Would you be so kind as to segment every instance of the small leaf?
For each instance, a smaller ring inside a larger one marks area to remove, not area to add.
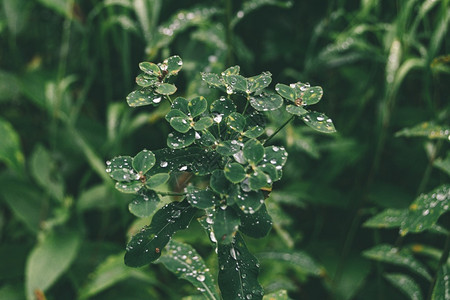
[[[246,117],[246,128],[244,134],[246,137],[251,138],[255,138],[263,134],[264,132],[265,125],[265,121],[264,116],[260,113],[256,111],[255,111],[251,113]]]
[[[115,184],[115,188],[121,192],[123,193],[134,194],[140,191],[144,185],[139,181],[134,181],[130,182],[118,182]]]
[[[233,66],[228,68],[220,74],[223,76],[221,77],[225,77],[231,75],[238,75],[240,71],[240,66],[236,65],[237,66]]]
[[[220,298],[216,291],[213,277],[203,260],[194,248],[187,244],[172,240],[166,245],[167,252],[162,255],[159,260],[162,264],[179,278],[185,279],[195,286],[198,290],[202,291],[203,296],[207,299],[212,300],[219,300]]]
[[[431,280],[431,277],[428,272],[426,268],[417,260],[412,256],[410,252],[405,249],[400,250],[390,245],[381,244],[363,252],[363,256],[367,257],[371,259],[405,267],[411,271],[422,276],[428,280]]]
[[[438,275],[437,278],[433,291],[431,300],[450,300],[450,287],[448,277],[449,279],[450,273],[450,269],[448,265],[449,264],[443,264],[438,271]]]
[[[227,125],[232,129],[235,131],[242,133],[245,128],[246,122],[246,120],[244,116],[242,116],[242,114],[236,112],[232,112],[227,118]]]
[[[408,209],[387,209],[367,220],[363,225],[364,227],[375,228],[391,228],[400,227],[402,223],[406,218],[408,214]]]
[[[156,77],[162,76],[160,68],[155,64],[150,62],[142,62],[139,64],[139,68],[144,72],[149,75]]]
[[[192,186],[188,186],[186,189],[187,193],[186,198],[191,205],[198,208],[203,209],[204,209],[215,206],[218,202],[218,200],[213,192],[209,190],[200,190]]]
[[[190,222],[197,211],[197,209],[189,205],[189,203],[185,200],[181,202],[173,202],[165,206],[155,213],[152,219],[151,225],[143,228],[139,233],[132,237],[131,241],[128,243],[125,256],[125,264],[131,267],[139,267],[152,262],[159,258],[163,249],[170,240],[173,234],[178,231],[187,228]]]
[[[264,294],[263,300],[290,300],[290,298],[289,298],[286,290],[281,290],[279,291],[273,292],[269,294],[265,295]]]
[[[243,144],[239,142],[236,140],[233,140],[229,141],[223,141],[218,144],[216,150],[219,154],[226,156],[230,156],[240,151],[241,147]]]
[[[226,118],[227,117],[232,113],[236,111],[236,106],[233,101],[222,96],[219,100],[215,100],[211,105],[209,110],[213,113],[217,113],[221,115]]]
[[[159,173],[157,174],[156,174],[147,178],[146,185],[148,188],[153,189],[161,185],[166,183],[169,180],[170,176],[168,173]]]
[[[210,127],[213,123],[213,119],[209,117],[203,117],[196,121],[194,125],[194,129],[197,131],[201,131],[205,130]]]
[[[305,124],[314,129],[321,132],[326,133],[331,133],[336,132],[335,128],[331,119],[326,116],[325,114],[316,112],[308,112],[308,113],[302,116],[302,120],[306,123]]]
[[[181,97],[177,97],[173,102],[171,106],[172,109],[177,109],[184,113],[186,115],[190,114],[189,113],[189,108],[188,110],[189,105],[189,101],[186,99]]]
[[[260,162],[263,159],[264,155],[264,148],[263,146],[258,140],[254,139],[249,139],[244,145],[243,150],[243,154],[246,159],[251,163],[256,164]]]
[[[177,131],[181,133],[187,133],[191,128],[190,120],[186,117],[172,117],[170,120],[170,125]]]
[[[280,84],[280,83],[276,85],[275,89],[278,94],[284,98],[294,102],[297,99],[295,90],[289,86],[282,84]]]
[[[157,78],[155,77],[150,76],[146,74],[139,74],[136,78],[136,82],[139,86],[144,87],[148,87],[156,85],[159,82]]]
[[[239,233],[237,233],[233,242],[229,244],[219,244],[218,248],[219,270],[219,275],[218,279],[221,292],[224,299],[240,299],[244,300],[248,299],[261,300],[263,295],[263,290],[257,279],[259,272],[259,265],[258,261],[248,250],[242,238]]]
[[[450,202],[450,184],[444,184],[427,194],[422,194],[410,205],[408,214],[401,227],[401,234],[405,234],[408,232],[421,232],[431,228],[438,220],[440,216],[449,210]]]
[[[156,160],[154,155],[151,151],[147,150],[142,150],[134,157],[132,161],[132,165],[135,171],[137,172],[141,172],[144,174],[148,172],[154,165]]]
[[[235,203],[244,213],[249,214],[253,214],[260,209],[264,202],[264,195],[261,190],[255,191],[247,191],[249,192],[244,191],[240,188],[236,188],[231,191],[229,196],[227,202],[231,203]]]
[[[231,243],[240,223],[239,217],[233,209],[229,206],[225,206],[225,208],[219,207],[221,208],[216,208],[213,217],[213,228],[215,236],[219,243],[227,244]]]
[[[281,174],[282,176],[281,168],[279,171],[274,165],[270,164],[262,164],[258,166],[258,169],[262,171],[264,173],[269,177],[271,182],[267,182],[266,184],[270,185],[275,181],[277,181],[281,179]]]
[[[226,84],[227,93],[229,94],[234,93],[237,91],[244,93],[247,93],[247,81],[243,76],[239,75],[228,75],[223,77]]]
[[[283,104],[283,100],[279,95],[266,93],[262,93],[262,94],[255,96],[251,96],[250,99],[250,103],[253,108],[258,111],[271,111],[276,110],[282,106]]]
[[[282,168],[285,164],[286,163],[288,154],[284,147],[276,146],[270,146],[264,148],[264,156],[262,162],[265,164],[270,164],[274,166],[277,170],[281,170]]]
[[[264,187],[265,187],[269,186],[272,182],[271,178],[266,174],[258,167],[256,167],[251,175],[250,173],[249,181],[249,185],[250,189],[256,191]]]
[[[172,119],[177,117],[180,118],[184,119],[189,120],[189,118],[185,113],[178,109],[174,108],[173,108],[166,114],[165,119],[169,122],[169,124]]]
[[[315,86],[307,89],[302,93],[302,100],[306,105],[310,105],[318,103],[321,99],[323,95],[323,89],[319,86]]]
[[[154,191],[150,190],[145,190],[137,195],[129,205],[128,207],[130,212],[136,216],[141,218],[150,216],[154,213],[157,206],[160,200],[158,196]]]
[[[422,123],[410,128],[406,128],[396,133],[396,137],[402,136],[409,137],[426,137],[430,139],[444,139],[450,141],[450,127],[437,125],[432,122],[424,122]]]
[[[192,144],[195,140],[195,130],[191,130],[186,133],[185,134],[177,132],[173,132],[169,134],[167,140],[167,144],[170,148],[175,149],[179,149],[184,148]]]
[[[407,296],[412,300],[421,300],[423,299],[419,285],[410,277],[406,275],[402,274],[385,274],[384,277],[392,284],[400,290]]]
[[[201,73],[202,79],[204,81],[209,85],[212,86],[221,88],[226,86],[225,85],[223,81],[222,82],[220,78],[217,74],[211,73]]]
[[[209,131],[205,130],[201,132],[196,132],[195,135],[196,143],[200,145],[205,147],[209,147],[215,144],[216,142],[214,135],[212,135]]]
[[[114,158],[110,161],[107,161],[106,164],[107,166],[106,171],[110,176],[112,178],[117,181],[125,181],[136,180],[138,179],[137,174],[132,167],[132,163],[133,159],[129,156],[120,156]]]
[[[167,66],[167,71],[169,74],[170,75],[174,75],[178,73],[182,68],[183,64],[182,59],[178,56],[172,56],[165,60],[164,60],[163,64]]]
[[[248,213],[238,212],[241,223],[239,227],[240,232],[244,233],[248,236],[255,238],[262,238],[266,236],[269,232],[272,227],[272,218],[268,213],[265,205],[263,203],[258,210],[252,214]]]
[[[272,80],[271,76],[273,75],[269,72],[263,72],[262,74],[247,78],[248,89],[249,93],[256,93],[261,91],[268,86],[269,86]]]
[[[190,113],[193,118],[198,116],[202,114],[202,113],[206,111],[207,107],[208,104],[206,99],[205,98],[200,96],[201,97],[197,97],[190,100],[188,104],[188,108]]]
[[[224,195],[228,193],[228,188],[229,190],[230,183],[226,178],[223,171],[221,170],[214,170],[212,173],[210,180],[210,185],[213,190],[218,193]]]
[[[244,180],[246,176],[246,172],[244,168],[241,164],[235,163],[230,163],[225,166],[224,171],[225,177],[233,183],[238,183]]]
[[[166,83],[159,84],[155,91],[157,93],[163,95],[171,95],[175,93],[177,89],[175,85]]]
[[[10,123],[0,117],[0,161],[4,161],[9,167],[20,173],[23,171],[25,159],[20,145],[20,140],[19,136]]]
[[[287,105],[286,107],[286,111],[291,114],[295,115],[300,116],[304,115],[309,112],[309,111],[300,106],[292,105]]]
[[[161,102],[162,98],[160,94],[155,93],[152,89],[148,88],[144,88],[144,89],[134,91],[130,93],[127,97],[127,102],[130,107],[136,107],[148,105],[152,104],[153,105],[157,105]]]

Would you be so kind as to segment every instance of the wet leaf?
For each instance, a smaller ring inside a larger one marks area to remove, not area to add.
[[[258,140],[254,139],[249,139],[244,145],[243,150],[243,154],[246,159],[251,163],[256,164],[260,162],[263,159],[264,155],[264,148],[263,146]]]
[[[224,97],[222,97],[218,100],[216,100],[211,104],[210,109],[211,112],[220,114],[224,118],[228,117],[230,114],[236,111],[236,106],[233,101]]]
[[[263,290],[257,279],[259,272],[259,262],[248,250],[242,238],[239,233],[237,233],[233,242],[229,244],[219,244],[218,248],[219,268],[219,276],[218,278],[220,290],[224,299],[241,299],[246,300],[248,299],[261,300],[263,295]]]
[[[157,78],[146,74],[139,74],[136,78],[136,82],[139,86],[143,87],[147,87],[154,86],[159,82]]]
[[[160,200],[158,195],[154,191],[150,190],[145,190],[138,194],[128,206],[130,212],[136,216],[141,218],[150,216],[154,213],[157,206]]]
[[[431,300],[450,300],[450,284],[448,279],[450,275],[450,269],[447,263],[441,266],[442,267],[438,270],[438,274],[436,282],[433,291]]]
[[[130,93],[127,97],[127,102],[130,107],[136,107],[148,105],[152,104],[153,105],[157,105],[161,102],[162,98],[163,97],[159,94],[155,93],[153,89],[149,88],[144,88],[140,90],[136,90]]]
[[[187,116],[185,117],[171,117],[170,121],[170,125],[177,131],[181,133],[187,133],[191,128],[190,120],[189,120]]]
[[[220,207],[216,208],[213,217],[213,228],[215,236],[219,244],[227,244],[231,243],[240,223],[239,217],[233,209],[228,206]]]
[[[106,161],[106,171],[110,176],[112,178],[117,181],[128,181],[137,179],[137,174],[132,167],[132,163],[133,159],[129,156],[121,156],[113,158],[111,161]]]
[[[237,91],[243,93],[247,93],[247,81],[243,76],[239,75],[236,75],[232,74],[234,75],[228,75],[223,77],[226,84],[226,90],[227,94],[231,94],[236,92]]]
[[[410,252],[405,249],[400,250],[390,245],[381,244],[363,252],[363,256],[372,259],[379,261],[401,266],[408,269],[413,272],[422,276],[428,280],[431,280],[431,277],[428,272],[426,268],[417,260],[414,257]]]
[[[188,104],[188,108],[191,115],[191,117],[196,117],[200,115],[206,111],[207,107],[208,104],[206,99],[203,97],[197,97],[192,99],[191,99]]]
[[[202,78],[203,82],[204,80],[208,85],[220,88],[225,87],[225,85],[224,83],[217,74],[211,73],[201,73]]]
[[[303,102],[307,105],[312,105],[318,103],[321,99],[323,95],[323,89],[319,86],[315,86],[309,88],[304,91],[301,97]]]
[[[170,178],[170,174],[166,173],[158,173],[147,178],[146,182],[146,186],[151,189],[153,189],[157,187],[166,183]]]
[[[298,267],[303,273],[318,276],[324,275],[324,270],[310,255],[302,251],[288,252],[274,251],[272,252],[262,252],[257,255],[260,260],[272,260],[280,262],[284,262],[289,264],[292,266]]]
[[[196,188],[192,186],[188,186],[186,189],[187,194],[186,198],[191,205],[198,208],[203,209],[204,209],[215,206],[217,203],[218,205],[218,200],[216,196],[212,191],[208,190],[201,190]]]
[[[175,85],[166,83],[161,83],[163,84],[158,85],[155,91],[157,93],[163,95],[171,95],[175,93],[177,89]]]
[[[295,101],[297,98],[296,92],[294,89],[287,85],[278,83],[275,88],[276,92],[281,96],[286,99],[291,101]]]
[[[228,68],[224,71],[221,73],[222,77],[225,77],[231,75],[239,75],[240,70],[240,66],[236,65],[237,66],[233,66]]]
[[[147,150],[142,150],[134,157],[132,161],[132,165],[135,171],[137,172],[141,172],[144,174],[148,172],[154,165],[156,160],[154,155],[151,151]]]
[[[212,135],[209,131],[205,130],[204,130],[200,132],[198,131],[195,133],[196,143],[200,145],[205,147],[209,147],[215,144],[216,142],[214,135]]]
[[[406,234],[409,232],[421,232],[431,228],[438,220],[440,216],[449,210],[450,202],[450,184],[445,184],[426,194],[421,195],[410,205],[408,214],[401,226],[401,234]]]
[[[235,131],[242,133],[245,128],[246,123],[246,119],[245,118],[242,114],[236,112],[232,112],[227,118],[227,125],[232,129]]]
[[[308,112],[308,113],[302,116],[302,120],[306,123],[305,124],[314,129],[321,132],[326,133],[331,133],[336,132],[335,128],[331,119],[326,116],[325,114],[316,112]]]
[[[272,80],[271,76],[273,75],[269,72],[263,72],[262,74],[247,78],[248,89],[249,93],[256,93],[261,91],[268,86],[269,86]]]
[[[309,112],[309,111],[300,106],[292,105],[287,105],[286,107],[286,111],[291,114],[295,115],[300,116],[304,115]]]
[[[150,226],[142,228],[142,230],[131,239],[127,246],[125,257],[125,264],[131,267],[139,267],[145,265],[154,261],[160,257],[163,250],[166,245],[170,240],[173,234],[179,230],[186,229],[193,217],[198,210],[190,205],[187,200],[180,202],[173,202],[165,206],[155,213],[152,219]]]
[[[210,185],[212,189],[213,190],[219,194],[226,195],[228,192],[228,188],[229,190],[230,183],[226,178],[223,171],[221,170],[214,170],[212,173],[210,180]]]
[[[144,184],[139,181],[132,181],[130,182],[118,182],[115,184],[115,188],[121,192],[123,193],[134,194],[138,192],[143,188]]]
[[[430,139],[445,139],[450,141],[450,127],[446,126],[441,126],[436,124],[432,122],[424,122],[422,123],[410,128],[406,128],[396,133],[396,137],[402,136],[409,137],[426,137]]]
[[[189,101],[186,99],[181,97],[177,97],[173,102],[171,106],[172,110],[175,109],[179,110],[185,114],[185,115],[189,115]]]
[[[239,212],[238,213],[241,223],[239,227],[240,232],[241,232],[248,236],[255,238],[262,238],[266,236],[269,232],[272,227],[272,218],[268,213],[265,205],[263,203],[258,210],[252,214],[249,213]]]
[[[264,294],[263,300],[290,300],[290,298],[289,298],[286,290],[281,290],[279,291],[273,292],[269,294],[265,295]]]
[[[232,140],[230,141],[223,141],[218,144],[216,150],[218,153],[225,156],[229,156],[234,154],[240,151],[242,145],[241,144],[241,143],[236,140]]]
[[[219,300],[220,298],[216,290],[213,277],[203,260],[194,248],[187,244],[173,240],[168,243],[166,247],[167,252],[162,255],[159,260],[168,269],[178,277],[188,281],[201,292],[206,299],[215,300]]]
[[[421,300],[423,299],[419,285],[410,277],[406,275],[402,274],[398,273],[400,274],[385,274],[384,277],[392,284],[400,290],[407,296],[412,300]]]
[[[271,184],[272,182],[271,178],[258,167],[254,167],[254,171],[249,177],[249,185],[250,189],[256,191]]]
[[[233,183],[238,183],[245,179],[246,175],[246,172],[244,168],[241,164],[235,163],[231,163],[226,165],[224,169],[224,173],[226,178]]]
[[[194,129],[197,131],[202,131],[210,127],[213,123],[213,119],[209,117],[203,117],[196,121],[194,125]]]
[[[139,68],[144,72],[149,75],[153,77],[158,77],[162,75],[160,68],[155,64],[151,62],[142,62],[139,64]]]
[[[192,144],[195,140],[195,130],[191,130],[186,133],[173,132],[169,134],[167,140],[167,144],[170,148],[175,149],[179,149],[184,148]]]
[[[273,165],[276,169],[277,171],[281,171],[287,160],[288,154],[284,147],[280,146],[270,146],[264,148],[264,156],[262,162],[262,164],[269,164]]]
[[[271,111],[279,109],[283,104],[283,100],[279,95],[266,93],[261,93],[263,94],[252,96],[250,98],[250,103],[253,108],[258,111]]]
[[[240,188],[236,188],[231,191],[227,200],[230,204],[235,203],[244,213],[248,214],[252,214],[259,210],[264,203],[264,194],[260,191],[244,191]]]
[[[367,220],[363,225],[364,227],[377,228],[391,228],[400,227],[402,223],[406,218],[408,214],[408,209],[387,209]]]
[[[169,73],[168,76],[172,75],[176,75],[182,68],[183,64],[182,59],[178,56],[175,55],[170,57],[165,60],[164,59],[163,65],[166,65],[167,67],[166,71]]]
[[[245,130],[244,135],[249,138],[255,138],[263,134],[264,132],[265,125],[265,121],[264,116],[260,113],[256,111],[251,113],[246,117],[246,126]]]

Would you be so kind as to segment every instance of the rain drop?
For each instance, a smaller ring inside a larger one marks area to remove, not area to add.
[[[205,276],[202,274],[201,274],[197,276],[197,280],[201,282],[203,282],[205,280]]]
[[[164,168],[168,166],[168,162],[166,161],[162,161],[160,164],[161,167]]]

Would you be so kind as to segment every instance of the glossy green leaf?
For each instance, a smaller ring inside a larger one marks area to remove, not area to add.
[[[112,160],[106,162],[106,171],[110,176],[112,178],[117,181],[124,181],[137,180],[138,176],[132,167],[132,163],[133,159],[129,156],[121,156],[113,158]]]
[[[139,74],[136,78],[136,82],[139,86],[143,87],[147,87],[154,86],[159,82],[157,78],[146,74]]]
[[[246,172],[244,168],[241,164],[235,163],[231,163],[226,165],[224,169],[224,173],[226,178],[233,183],[238,183],[245,179],[246,175]]]
[[[141,172],[144,174],[148,172],[154,165],[156,161],[155,156],[151,151],[147,150],[141,150],[132,160],[132,165],[135,171],[137,172]]]
[[[269,294],[265,295],[264,294],[263,300],[290,300],[290,298],[289,298],[286,290],[281,290],[279,291],[273,292]]]
[[[179,109],[173,108],[166,114],[165,119],[170,123],[173,118],[179,118],[183,119],[187,121],[189,121],[189,117],[183,112]]]
[[[144,184],[139,181],[132,181],[130,182],[118,182],[115,184],[115,188],[121,192],[123,193],[134,194],[138,192],[143,188]]]
[[[39,243],[31,252],[26,263],[26,279],[26,295],[28,300],[35,300],[34,291],[39,290],[44,292],[55,283],[58,278],[64,273],[71,264],[77,255],[81,240],[80,235],[76,232],[55,233],[47,234],[44,240]]]
[[[21,149],[19,136],[14,129],[10,123],[0,118],[0,161],[4,162],[12,169],[19,173],[23,171],[25,159]]]
[[[432,122],[424,122],[422,123],[410,128],[406,128],[396,133],[396,136],[415,137],[426,137],[430,139],[444,139],[450,141],[450,127],[446,126],[441,126],[436,124]]]
[[[231,191],[229,197],[230,203],[235,203],[244,213],[253,214],[260,209],[260,208],[264,203],[264,196],[262,191],[245,191],[241,188],[236,188]],[[246,181],[244,180],[243,184]]]
[[[160,83],[162,84],[158,85],[155,91],[157,93],[163,95],[171,95],[175,93],[177,89],[175,85],[166,83]]]
[[[240,66],[236,65],[237,66],[233,66],[228,68],[224,71],[221,74],[222,77],[225,77],[231,75],[239,75],[240,70]]]
[[[234,154],[240,151],[240,150],[243,145],[242,143],[237,141],[238,140],[233,140],[229,141],[223,141],[218,144],[216,150],[219,154],[226,156],[229,156]]]
[[[271,178],[258,167],[256,167],[253,172],[249,177],[249,185],[250,189],[256,191],[271,184],[272,182]]]
[[[221,115],[225,118],[229,116],[232,113],[236,111],[236,106],[233,101],[222,96],[219,100],[215,100],[210,106],[210,110],[212,113],[216,113]]]
[[[307,105],[312,105],[318,103],[321,99],[323,95],[323,89],[319,86],[315,86],[307,89],[303,92],[301,98],[303,102]]]
[[[288,154],[284,147],[280,146],[270,146],[264,148],[264,156],[262,162],[262,163],[266,164],[270,164],[276,167],[277,170],[281,170],[282,168],[285,164],[287,160]]]
[[[218,202],[219,201],[215,194],[212,191],[208,190],[201,190],[196,188],[192,186],[188,186],[186,189],[187,194],[186,198],[191,205],[198,208],[203,209],[204,209],[215,206]]]
[[[247,89],[248,89],[247,85],[247,81],[243,76],[239,75],[233,75],[228,75],[223,77],[226,84],[226,88],[227,94],[231,94],[236,92],[247,93]]]
[[[254,139],[249,139],[244,145],[243,150],[243,154],[246,159],[251,163],[256,164],[260,162],[263,159],[264,155],[264,148],[263,146],[258,140]]]
[[[162,98],[163,97],[159,94],[155,93],[153,89],[149,88],[144,88],[140,90],[136,90],[127,95],[127,102],[130,107],[136,107],[148,105],[152,104],[153,105],[157,105],[161,102]]]
[[[272,218],[268,213],[265,205],[263,203],[258,210],[252,214],[249,213],[239,212],[238,213],[241,223],[239,227],[240,232],[241,232],[248,236],[255,238],[262,238],[266,236],[269,232],[272,227]]]
[[[324,275],[324,269],[308,254],[302,251],[289,252],[275,251],[270,252],[263,252],[258,254],[258,258],[261,260],[270,260],[287,263],[292,266],[298,267],[303,273],[318,276]]]
[[[204,147],[208,147],[212,146],[216,144],[216,139],[213,134],[206,130],[202,130],[204,131],[199,131],[195,133],[196,143]]]
[[[281,179],[282,172],[281,169],[277,169],[277,167],[276,166],[269,163],[263,163],[258,166],[259,171],[260,170],[268,176],[271,182],[267,181],[268,186],[269,185],[273,184],[272,183]]]
[[[181,97],[177,97],[173,102],[171,106],[172,110],[175,109],[179,110],[185,114],[186,115],[190,114],[189,113],[189,101],[186,99]]]
[[[146,182],[146,186],[151,189],[155,188],[166,183],[170,178],[170,174],[166,173],[158,173],[147,178]]]
[[[282,106],[283,104],[283,100],[280,96],[276,94],[262,93],[263,94],[252,96],[250,98],[250,103],[253,108],[258,111],[271,111],[276,110]]]
[[[213,300],[219,300],[220,298],[216,290],[213,277],[203,260],[194,248],[187,244],[173,240],[168,243],[166,247],[167,252],[162,255],[159,260],[168,269],[178,277],[188,281],[201,292],[206,299]]]
[[[177,131],[181,133],[187,133],[191,128],[190,120],[186,117],[172,117],[170,120],[170,125]]]
[[[141,218],[150,216],[154,213],[157,206],[160,200],[158,195],[154,191],[150,190],[145,190],[138,194],[128,206],[130,212],[136,216]]]
[[[436,281],[433,291],[431,300],[450,300],[450,287],[449,280],[450,272],[450,268],[447,264],[443,264],[438,271],[438,275]]]
[[[440,216],[449,210],[450,202],[450,184],[445,184],[428,193],[420,195],[409,207],[409,212],[401,227],[401,234],[405,234],[409,232],[421,232],[431,228],[438,220]]]
[[[290,100],[290,101],[294,101],[298,98],[297,97],[295,90],[289,86],[280,83],[276,85],[275,89],[278,94],[284,98]]]
[[[188,107],[191,117],[196,117],[200,115],[206,111],[208,105],[207,100],[203,97],[199,96],[201,97],[197,97],[190,100],[188,104]]]
[[[175,55],[170,57],[165,60],[164,59],[163,65],[167,66],[166,70],[169,74],[170,75],[174,75],[178,73],[182,68],[183,64],[182,59],[178,56]]]
[[[402,223],[406,218],[408,214],[408,209],[387,209],[367,220],[363,225],[364,227],[377,228],[391,228],[400,227]]]
[[[232,129],[235,131],[242,133],[244,131],[246,123],[246,119],[245,118],[242,114],[236,112],[232,112],[227,118],[227,125]]]
[[[209,85],[211,86],[218,87],[225,87],[225,85],[224,83],[217,74],[211,73],[201,73],[202,79],[204,81]]]
[[[197,131],[202,131],[208,128],[214,123],[212,118],[208,117],[203,117],[196,121],[194,125],[194,129]]]
[[[263,290],[257,279],[259,272],[259,262],[248,250],[243,239],[239,233],[237,233],[233,242],[229,244],[219,244],[218,248],[219,270],[219,275],[218,280],[220,289],[224,299],[241,299],[246,300],[248,299],[261,300],[263,295]]]
[[[229,190],[230,183],[226,178],[223,171],[221,170],[214,170],[212,173],[210,180],[210,185],[213,190],[217,193],[225,195],[228,193],[228,188]]]
[[[214,234],[219,244],[227,244],[231,243],[240,223],[239,217],[232,207],[227,206],[221,207],[216,208],[213,217],[213,222],[212,226],[214,231]]]
[[[179,149],[184,148],[192,144],[195,140],[195,130],[191,130],[186,133],[182,133],[176,132],[169,133],[167,140],[167,144],[170,148],[175,149]]]
[[[398,273],[399,274],[385,274],[384,276],[390,283],[396,287],[412,300],[421,300],[423,299],[419,285],[410,277],[406,275]]]
[[[256,93],[261,91],[268,86],[269,86],[272,80],[271,76],[273,75],[269,72],[263,72],[262,74],[247,78],[248,89],[249,93]]]
[[[173,234],[178,231],[186,228],[197,211],[197,209],[193,207],[185,200],[181,202],[173,202],[165,206],[155,213],[152,219],[150,226],[142,228],[142,229],[139,233],[132,237],[131,241],[127,245],[125,257],[125,264],[132,267],[139,267],[152,262],[159,258],[163,249],[170,240]]]
[[[160,68],[155,64],[151,62],[142,62],[139,64],[139,68],[144,72],[149,75],[154,77],[158,77],[162,75],[161,72]]]
[[[325,114],[316,112],[308,112],[307,114],[303,115],[302,114],[302,119],[305,123],[305,124],[314,129],[321,132],[326,133],[331,133],[336,132],[335,128],[331,119],[326,116]]]
[[[246,126],[245,130],[244,135],[249,138],[255,138],[263,134],[264,132],[265,125],[265,121],[264,116],[260,113],[256,111],[251,113],[246,117]]]
[[[286,107],[286,111],[291,114],[295,115],[300,116],[304,115],[309,112],[309,111],[300,106],[292,105],[287,105]]]
[[[381,244],[363,252],[363,255],[368,258],[404,267],[415,273],[420,275],[429,280],[431,280],[431,277],[428,272],[426,268],[417,260],[414,257],[410,252],[405,249],[400,250],[390,245]]]

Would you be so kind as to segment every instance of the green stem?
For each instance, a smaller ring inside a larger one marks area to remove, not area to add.
[[[427,299],[430,300],[432,299],[433,291],[434,288],[437,280],[438,275],[444,264],[446,264],[449,257],[450,251],[450,232],[449,232],[446,239],[444,249],[438,264],[437,270],[431,283],[430,286],[428,293]]]
[[[244,115],[249,105],[249,96],[247,96],[247,100],[246,104],[242,113],[242,115]]]
[[[263,142],[263,145],[267,143],[277,134],[289,123],[295,118],[295,115],[292,116],[286,121],[273,133]]]
[[[167,98],[171,105],[173,104],[173,102],[170,96],[168,95],[167,94]]]

